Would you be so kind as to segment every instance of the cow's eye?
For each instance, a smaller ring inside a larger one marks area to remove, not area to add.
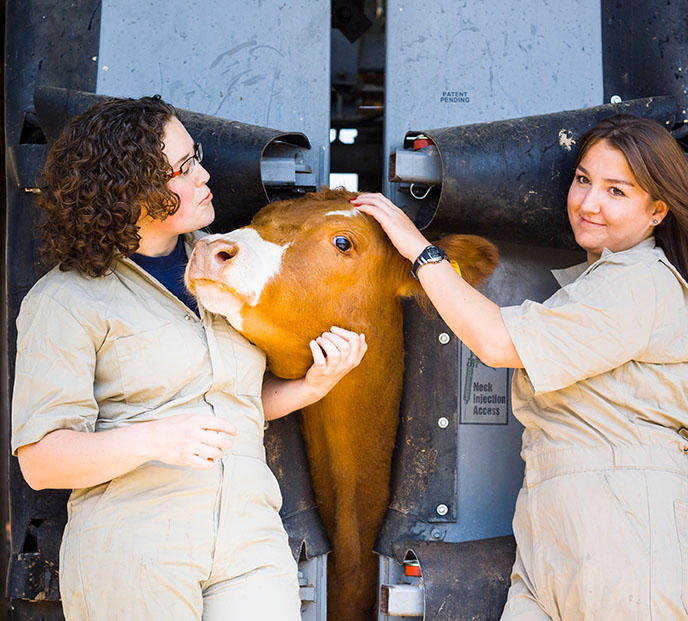
[[[352,246],[351,241],[346,237],[341,235],[337,235],[339,236],[334,237],[333,242],[338,249],[343,252],[347,252],[351,250]]]

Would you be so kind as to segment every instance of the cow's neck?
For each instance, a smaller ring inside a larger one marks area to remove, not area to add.
[[[367,333],[369,348],[360,365],[341,380],[326,397],[302,411],[302,426],[310,465],[312,481],[325,527],[335,550],[333,560],[337,583],[346,578],[347,567],[361,571],[361,562],[367,568],[365,573],[374,572],[374,563],[370,560],[373,544],[388,505],[392,455],[396,433],[403,375],[403,337],[400,311],[397,317],[390,318],[393,324]],[[375,575],[365,577],[374,583]]]

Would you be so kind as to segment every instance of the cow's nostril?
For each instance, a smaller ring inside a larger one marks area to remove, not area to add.
[[[218,252],[215,256],[215,260],[219,263],[223,263],[231,260],[235,257],[237,253],[236,248],[231,250],[225,250]]]

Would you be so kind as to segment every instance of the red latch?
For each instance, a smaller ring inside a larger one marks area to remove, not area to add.
[[[433,144],[431,140],[426,137],[422,136],[416,138],[413,143],[413,150],[416,151]]]
[[[417,562],[407,562],[405,565],[405,576],[421,577],[422,575],[420,564],[416,561]]]

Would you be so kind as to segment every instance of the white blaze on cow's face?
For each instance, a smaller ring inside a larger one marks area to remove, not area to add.
[[[325,213],[325,216],[336,216],[338,215],[346,217],[352,217],[361,216],[361,212],[358,211],[352,208],[347,210],[336,210]]]
[[[264,240],[257,231],[251,228],[242,228],[226,234],[206,236],[198,242],[188,265],[186,275],[187,286],[198,298],[203,306],[212,312],[224,315],[237,330],[241,330],[242,322],[241,312],[245,305],[255,306],[259,301],[266,284],[279,273],[284,252],[289,244],[281,245]]]

